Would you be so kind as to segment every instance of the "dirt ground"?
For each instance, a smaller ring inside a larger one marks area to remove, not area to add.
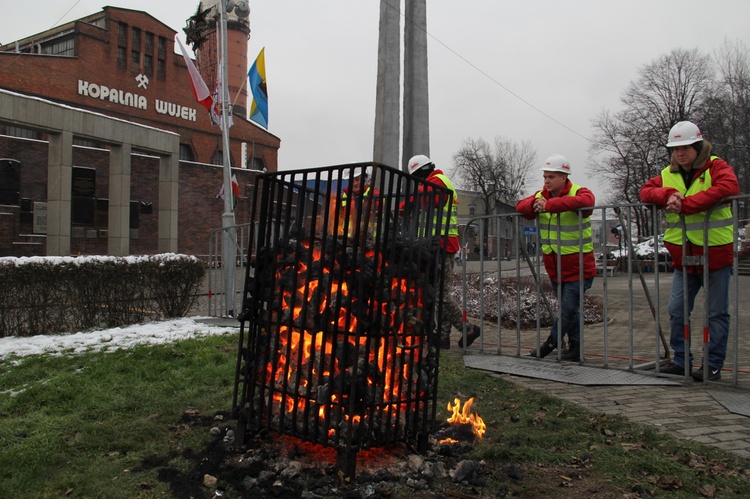
[[[175,456],[152,456],[141,462],[141,467],[158,470],[158,479],[168,484],[173,497],[211,498],[222,497],[264,497],[280,499],[344,497],[350,499],[384,498],[399,499],[481,498],[485,497],[552,498],[618,498],[633,499],[645,497],[641,492],[658,490],[658,485],[645,482],[627,489],[610,483],[603,475],[592,472],[590,464],[584,460],[556,466],[525,463],[514,464],[502,461],[479,462],[466,459],[464,455],[472,446],[449,446],[453,451],[432,451],[421,457],[405,446],[359,452],[357,459],[357,473],[354,479],[343,478],[337,470],[335,451],[285,437],[259,436],[244,450],[234,448],[223,436],[235,426],[227,414],[203,415],[191,410],[183,415],[182,431],[210,432],[216,439],[203,449],[178,446],[183,449],[179,462],[188,463],[187,470],[180,470],[170,465]],[[226,417],[217,424],[218,415]]]

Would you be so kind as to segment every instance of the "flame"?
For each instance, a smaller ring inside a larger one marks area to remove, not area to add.
[[[454,399],[454,404],[448,402],[447,407],[448,412],[453,414],[447,419],[447,423],[464,424],[471,424],[473,432],[481,439],[486,430],[486,426],[482,418],[476,414],[471,412],[471,408],[474,400],[473,396],[465,402],[462,410],[461,405],[461,401],[457,398]]]
[[[336,222],[325,224],[327,226],[329,235],[354,237],[356,231],[358,215],[357,210],[358,203],[350,202],[348,208],[343,204],[341,200],[332,195],[329,199],[329,206],[328,213],[332,216],[337,216]]]

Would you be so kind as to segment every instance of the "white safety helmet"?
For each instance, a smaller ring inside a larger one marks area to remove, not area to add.
[[[671,128],[666,146],[667,148],[690,145],[697,142],[703,141],[702,133],[701,132],[697,125],[689,121],[682,121],[677,123]]]
[[[571,169],[569,161],[563,156],[559,154],[554,154],[547,158],[541,171],[545,171],[560,172],[569,175],[571,174]]]
[[[361,177],[364,172],[365,178],[370,178],[372,171],[372,166],[368,166],[363,169],[362,167],[349,168],[345,168],[342,173],[342,179],[347,180],[351,177],[351,179]]]
[[[433,164],[431,160],[427,156],[423,155],[414,155],[409,161],[407,165],[409,174],[412,174],[418,170],[422,168],[427,167]]]

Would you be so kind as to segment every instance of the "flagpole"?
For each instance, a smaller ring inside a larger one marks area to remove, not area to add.
[[[218,5],[220,17],[219,21],[220,43],[219,69],[220,87],[221,128],[223,143],[222,157],[223,161],[224,185],[224,212],[222,216],[222,260],[224,283],[225,305],[225,315],[231,317],[235,315],[234,311],[236,298],[235,293],[235,284],[237,245],[235,220],[233,210],[233,191],[231,181],[231,162],[229,128],[229,110],[230,102],[228,89],[227,46],[227,19],[226,0],[219,0]]]
[[[248,78],[247,74],[244,74],[244,76],[241,84],[233,102],[232,103],[233,108],[235,104],[238,99],[241,95]]]

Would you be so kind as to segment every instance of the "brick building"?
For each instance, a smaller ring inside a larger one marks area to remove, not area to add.
[[[108,254],[126,248],[129,254],[150,254],[169,248],[181,253],[206,254],[210,230],[220,228],[224,204],[216,196],[223,183],[222,131],[210,121],[209,113],[195,100],[185,62],[174,46],[175,31],[145,12],[106,6],[102,11],[55,28],[0,47],[0,89],[57,104],[53,106],[32,106],[53,113],[67,113],[66,108],[87,111],[70,117],[98,124],[91,129],[72,126],[70,158],[58,152],[50,134],[66,136],[65,130],[47,129],[44,123],[56,121],[57,116],[38,116],[19,122],[8,108],[0,111],[0,256],[19,256],[55,254],[56,244],[48,248],[46,220],[59,215],[53,210],[70,205],[69,245],[62,244],[60,254]],[[230,18],[229,90],[232,100],[238,93],[230,136],[231,172],[236,175],[241,189],[234,220],[239,224],[249,222],[252,178],[261,170],[276,171],[280,139],[245,118],[248,98],[240,80],[247,72],[247,21]],[[150,150],[148,137],[138,139],[138,145],[110,134],[109,126],[117,127],[119,122],[138,124],[133,133],[142,134],[144,127],[179,135],[177,170],[170,179],[175,182],[176,194],[159,192],[164,186],[164,170],[169,152]],[[51,200],[59,186],[50,183],[50,168],[60,157],[71,166],[63,179],[70,184],[70,193],[64,187],[60,204]],[[209,88],[215,88],[214,49],[204,48],[197,60]],[[122,174],[109,171],[123,152],[129,156],[126,164],[125,204],[112,199]],[[124,217],[127,242],[113,245],[111,232],[118,222],[112,216]],[[165,220],[172,216],[175,229],[168,232],[175,244],[159,243]],[[167,199],[174,204],[174,215],[167,215],[172,208],[159,205]],[[105,115],[109,120],[95,120],[95,114]],[[63,237],[68,231],[63,220]]]

